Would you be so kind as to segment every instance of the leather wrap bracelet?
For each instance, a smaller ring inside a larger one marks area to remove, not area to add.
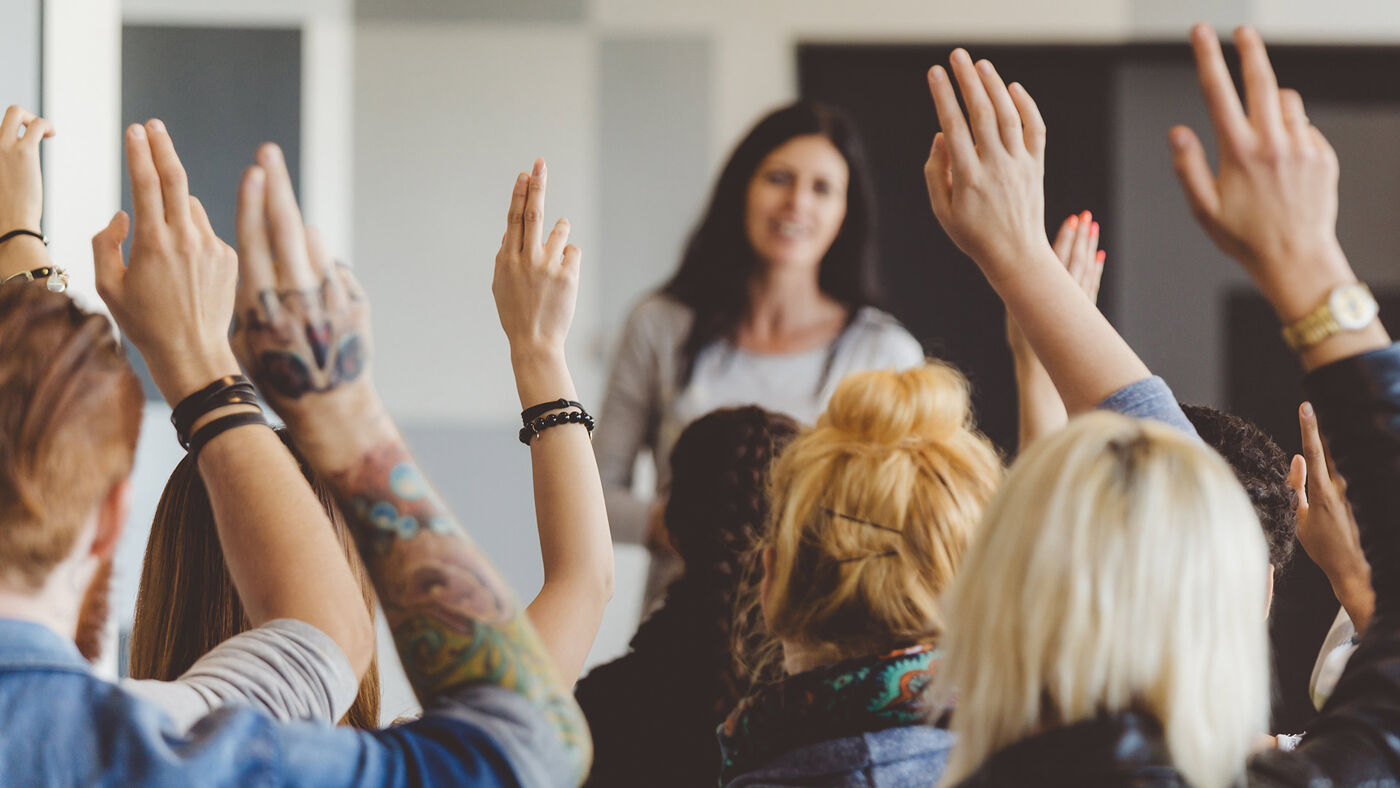
[[[254,424],[269,425],[263,413],[260,411],[253,413],[248,412],[232,414],[218,418],[201,427],[190,441],[187,447],[191,457],[196,459],[203,447],[220,434],[237,427]]]
[[[256,415],[266,423],[261,412],[261,405],[252,382],[243,375],[231,375],[222,377],[200,390],[186,397],[172,410],[171,421],[176,431],[178,441],[182,447],[193,452],[192,446],[194,439],[191,434],[194,423],[207,414],[222,407],[241,404],[252,405],[258,408],[258,414],[236,414],[241,415]],[[212,423],[220,423],[221,419]]]

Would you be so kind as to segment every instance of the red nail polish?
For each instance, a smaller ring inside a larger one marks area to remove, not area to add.
[[[1093,222],[1091,226],[1091,235],[1097,236],[1099,233],[1099,225],[1097,222]]]
[[[1099,250],[1096,255],[1096,262],[1100,265],[1104,264],[1106,260],[1106,251],[1102,250]]]

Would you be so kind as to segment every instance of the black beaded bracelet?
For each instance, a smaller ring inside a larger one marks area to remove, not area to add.
[[[542,403],[525,409],[521,414],[522,424],[527,425],[540,416],[552,410],[561,410],[570,407],[575,407],[582,411],[586,411],[581,403],[561,398],[557,401]]]
[[[530,445],[532,439],[548,428],[565,424],[581,424],[586,428],[591,439],[595,424],[594,419],[578,405],[573,404],[581,410],[564,413],[553,413],[535,418],[524,425],[519,432],[519,439],[523,445]],[[560,407],[551,403],[550,408]]]
[[[217,409],[231,405],[245,404],[257,406],[261,413],[261,405],[251,381],[243,375],[231,375],[220,378],[199,391],[188,396],[173,409],[171,421],[175,428],[179,444],[188,450],[192,441],[190,433],[195,422],[205,415]]]
[[[237,413],[221,417],[205,425],[193,436],[188,445],[189,455],[196,460],[199,453],[203,447],[220,434],[237,427],[253,424],[269,425],[262,411],[254,413]]]

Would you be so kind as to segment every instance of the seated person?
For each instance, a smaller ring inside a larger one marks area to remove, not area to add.
[[[641,624],[626,655],[592,670],[578,684],[574,693],[589,723],[596,748],[590,786],[653,785],[714,787],[719,777],[719,749],[713,731],[750,685],[731,652],[732,640],[742,646],[761,630],[757,609],[742,610],[736,624],[736,601],[747,598],[747,585],[756,575],[747,564],[768,523],[768,467],[798,433],[798,425],[788,417],[751,406],[713,411],[690,424],[679,436],[669,460],[675,474],[663,519],[668,539],[683,561],[683,573],[666,588],[661,605]]]
[[[577,784],[587,772],[591,746],[581,715],[522,609],[415,464],[372,385],[367,299],[352,276],[306,237],[281,151],[265,145],[240,187],[239,257],[213,233],[163,125],[154,121],[125,133],[135,215],[120,214],[93,240],[98,288],[126,337],[140,349],[161,392],[176,409],[193,393],[215,391],[190,413],[187,434],[220,526],[238,519],[225,510],[241,507],[250,524],[274,520],[293,490],[310,490],[256,407],[224,396],[240,384],[227,330],[237,300],[239,318],[232,344],[288,427],[311,468],[332,487],[353,531],[414,689],[426,710],[422,719],[390,730],[369,732],[310,723],[279,723],[251,708],[230,704],[181,733],[163,711],[94,676],[72,643],[81,597],[120,536],[141,406],[141,390],[103,319],[31,284],[0,286],[0,480],[7,505],[0,516],[0,701],[23,714],[24,725],[0,739],[0,783],[77,784],[553,785]],[[567,244],[567,229],[541,238],[543,183],[540,172],[517,179],[493,287],[523,403],[548,403],[576,397],[562,352],[577,291],[580,252]],[[582,417],[549,417],[547,408],[529,441],[541,517],[570,511],[603,518],[602,491]],[[220,534],[232,577],[243,572],[296,580],[304,604],[337,606],[364,614],[358,589],[327,599],[321,557],[333,554],[349,576],[332,530],[323,524],[297,535],[332,549],[271,551],[257,564],[239,566],[229,533]],[[275,596],[241,597],[246,607],[276,620]],[[120,247],[130,227],[133,237],[128,265]],[[324,518],[324,510],[308,494],[309,514]],[[255,527],[241,539],[271,538]]]

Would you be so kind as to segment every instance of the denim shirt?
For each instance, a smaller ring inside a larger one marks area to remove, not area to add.
[[[951,732],[929,726],[901,726],[812,744],[780,755],[758,769],[747,773],[728,783],[726,788],[784,788],[819,785],[825,788],[927,788],[937,783],[945,769],[955,738]]]
[[[0,618],[0,757],[0,786],[62,785],[165,786],[473,786],[560,785],[569,779],[561,768],[567,761],[560,738],[531,703],[516,693],[494,686],[471,687],[435,705],[418,721],[392,729],[369,732],[310,723],[279,723],[245,706],[229,706],[210,714],[184,734],[156,707],[93,675],[73,643],[37,623]]]

